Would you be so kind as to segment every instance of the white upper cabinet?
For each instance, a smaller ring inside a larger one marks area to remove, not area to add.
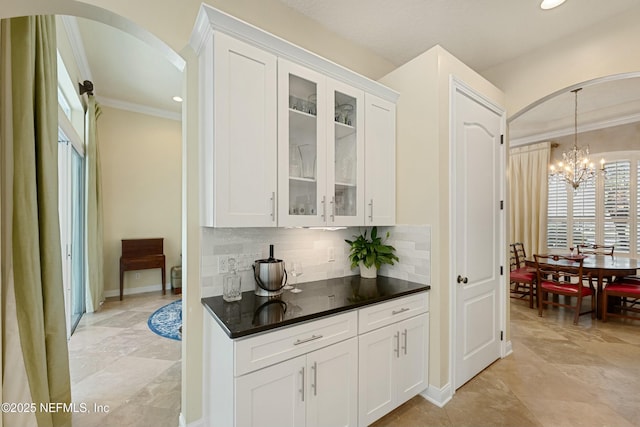
[[[395,164],[396,108],[395,104],[370,94],[365,94],[365,201],[366,205],[365,224],[369,226],[378,225],[395,225]]]
[[[351,226],[364,225],[364,92],[286,60],[279,59],[278,65],[279,139],[278,151],[279,177],[279,226]]]
[[[359,226],[364,224],[364,171],[365,167],[364,142],[364,125],[365,121],[364,106],[364,92],[332,79],[327,80],[328,107],[331,113],[327,139],[328,177],[329,216],[327,226]]]
[[[327,162],[326,131],[327,115],[325,89],[326,78],[321,74],[280,58],[278,65],[278,127],[279,201],[279,226],[321,226],[326,224],[327,216]]]
[[[201,169],[203,176],[201,187],[202,225],[220,227],[272,227],[277,225],[276,209],[277,197],[277,94],[276,59],[274,55],[218,32],[211,35],[210,42],[201,58],[201,82],[204,87],[200,120],[202,135]]]
[[[395,221],[395,103],[399,94],[382,85],[209,6],[202,4],[190,42],[200,60],[201,213],[203,226],[232,227],[393,225]]]

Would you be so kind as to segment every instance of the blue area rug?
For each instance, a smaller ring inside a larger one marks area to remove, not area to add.
[[[182,311],[182,300],[177,300],[156,310],[148,319],[148,326],[153,332],[163,337],[181,341]]]

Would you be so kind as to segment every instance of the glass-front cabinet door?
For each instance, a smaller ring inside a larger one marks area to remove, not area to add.
[[[364,92],[293,63],[279,58],[278,69],[279,112],[278,125],[279,226],[355,226],[364,224]]]
[[[325,77],[321,74],[279,58],[278,68],[279,114],[278,152],[279,178],[279,226],[321,226],[326,224],[328,207],[326,188],[327,184],[326,113]]]
[[[363,92],[343,83],[328,79],[327,85],[328,103],[332,115],[328,129],[328,183],[327,192],[329,200],[329,216],[327,222],[327,226],[356,226],[364,224],[364,134],[363,130],[364,116],[362,108],[364,97]]]

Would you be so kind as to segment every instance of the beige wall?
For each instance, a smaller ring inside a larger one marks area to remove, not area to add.
[[[505,101],[503,93],[475,72],[440,47],[436,46],[413,60],[383,77],[380,81],[401,93],[397,108],[397,222],[404,224],[430,224],[432,228],[430,315],[431,319],[430,334],[430,384],[441,389],[450,384],[449,371],[449,329],[450,303],[449,220],[450,216],[449,203],[449,141],[450,75],[454,75],[498,106],[504,105]]]
[[[181,242],[181,122],[112,108],[102,107],[102,113],[98,120],[98,138],[101,161],[104,225],[104,260],[105,294],[110,296],[119,289],[119,260],[121,253],[121,238],[148,238],[163,237],[167,268],[167,282],[170,278],[169,271],[171,266],[180,264]],[[138,287],[147,287],[161,284],[160,269],[125,273],[125,291]]]
[[[333,33],[309,18],[289,8],[283,3],[277,0],[209,0],[204,2],[281,37],[322,56],[373,79],[377,79],[393,69],[393,64],[377,55]],[[176,52],[181,52],[187,44],[202,0],[153,0],[124,1],[104,0],[90,0],[85,2],[68,0],[12,0],[3,3],[0,17],[5,17],[46,13],[79,15],[91,18],[102,15],[113,25],[120,25],[117,21],[86,7],[87,3],[102,8],[128,19],[158,37]],[[133,26],[129,25],[131,31],[139,31]]]
[[[640,71],[640,24],[640,6],[602,23],[590,26],[583,31],[549,45],[487,70],[482,70],[482,75],[505,92],[507,99],[507,110],[510,117],[539,99],[573,85],[610,75]]]
[[[601,158],[595,154],[619,151],[640,150],[640,123],[633,123],[624,125],[601,129],[578,134],[578,144],[579,148],[583,148],[588,145],[591,155],[592,161],[597,162]],[[568,151],[574,145],[574,135],[570,135],[551,140],[552,143],[556,143],[559,145],[551,150],[551,156],[552,162],[560,161],[562,153]]]

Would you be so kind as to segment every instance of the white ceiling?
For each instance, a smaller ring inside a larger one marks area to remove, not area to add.
[[[546,11],[540,9],[540,0],[303,0],[280,0],[285,4],[316,21],[332,31],[367,48],[397,65],[402,65],[435,45],[439,44],[463,62],[479,72],[516,57],[621,13],[639,4],[637,0],[568,0],[558,8]]]
[[[472,68],[480,72],[620,14],[639,5],[638,0],[568,0],[558,8],[543,12],[539,7],[540,0],[286,0],[280,1],[352,42],[367,48],[397,65],[401,65],[435,45],[439,44]],[[181,106],[170,99],[181,92],[182,74],[161,55],[133,36],[97,22],[77,18],[79,31],[98,99],[123,102],[173,114],[177,117]],[[584,89],[580,95],[580,120],[604,120],[594,112],[599,110],[607,117],[623,114],[628,116],[640,112],[640,81],[634,79],[595,85]],[[526,138],[534,133],[573,130],[573,95],[568,92],[522,115],[510,124],[511,138]]]
[[[90,71],[90,78],[94,84],[94,92],[98,101],[106,105],[116,106],[174,118],[180,117],[181,104],[172,100],[172,96],[181,95],[182,89],[182,73],[161,53],[137,38],[116,28],[94,21],[82,18],[74,18],[77,24],[78,34],[81,40],[87,65]]]

